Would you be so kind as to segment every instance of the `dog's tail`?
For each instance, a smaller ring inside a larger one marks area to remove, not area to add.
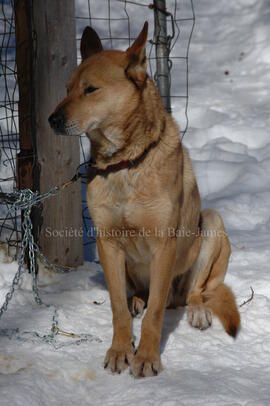
[[[236,337],[240,326],[240,316],[234,296],[230,288],[223,283],[216,288],[212,291],[205,292],[205,295],[203,293],[205,306],[211,310],[213,314],[217,316],[220,320],[226,332],[232,337]]]

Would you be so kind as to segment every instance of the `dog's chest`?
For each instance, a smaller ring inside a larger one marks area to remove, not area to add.
[[[125,169],[113,174],[109,174],[107,178],[97,177],[88,185],[87,194],[88,205],[92,217],[96,227],[108,231],[121,230],[126,231],[125,238],[128,234],[127,231],[130,230],[131,235],[140,231],[152,228],[154,223],[156,223],[157,207],[161,205],[161,198],[155,195],[150,187],[144,184],[144,188],[140,186],[140,180],[138,175],[132,174],[129,170]],[[164,213],[166,211],[163,204]]]
[[[87,194],[90,211],[96,226],[108,229],[108,230],[112,228],[117,229],[132,226],[137,213],[136,196],[138,192],[136,187],[136,183],[128,173],[128,170],[122,170],[115,174],[109,174],[107,178],[97,177],[88,187],[88,192]]]

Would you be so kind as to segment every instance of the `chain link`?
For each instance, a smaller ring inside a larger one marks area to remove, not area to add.
[[[82,334],[78,335],[66,332],[59,329],[59,317],[57,307],[43,302],[40,296],[37,284],[36,257],[38,257],[47,268],[63,273],[72,271],[75,268],[64,268],[56,267],[48,261],[35,242],[33,235],[33,227],[31,219],[31,213],[32,207],[51,196],[55,195],[67,186],[74,182],[77,178],[65,183],[61,186],[54,187],[44,194],[40,194],[29,189],[19,190],[15,190],[14,193],[5,194],[5,199],[7,203],[11,204],[10,210],[15,209],[19,209],[23,210],[23,221],[22,225],[23,231],[23,235],[21,251],[18,261],[18,269],[14,277],[10,288],[0,309],[0,321],[4,312],[6,312],[9,304],[13,297],[15,290],[18,285],[25,270],[24,265],[28,253],[29,263],[29,269],[32,280],[32,290],[36,304],[45,306],[45,307],[54,309],[52,320],[52,325],[50,334],[45,335],[41,335],[37,332],[24,332],[20,333],[18,329],[4,329],[0,330],[0,336],[3,336],[21,341],[26,341],[30,339],[33,342],[40,341],[51,345],[56,349],[75,344],[78,345],[84,342],[93,342],[91,341],[102,342],[99,338],[89,334]],[[56,335],[75,338],[72,342],[56,343]]]
[[[36,252],[39,259],[44,265],[46,268],[52,270],[57,273],[67,273],[75,271],[76,268],[71,267],[57,266],[51,263],[41,251],[36,243],[34,243],[34,249]]]

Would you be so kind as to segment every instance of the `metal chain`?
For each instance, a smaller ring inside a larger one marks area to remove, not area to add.
[[[102,342],[99,338],[89,334],[82,334],[78,335],[66,332],[59,329],[59,321],[58,310],[54,305],[46,304],[41,299],[37,285],[36,256],[50,269],[57,269],[58,272],[65,272],[73,270],[73,268],[64,268],[64,270],[51,264],[48,260],[42,253],[34,240],[32,229],[31,213],[32,207],[49,197],[54,195],[78,179],[77,178],[65,183],[61,186],[54,187],[44,194],[40,194],[29,189],[19,190],[15,190],[14,193],[6,194],[5,199],[7,203],[11,204],[10,210],[15,209],[19,209],[23,210],[23,221],[22,225],[23,231],[23,235],[21,252],[18,261],[18,269],[14,277],[10,288],[0,309],[0,319],[7,310],[10,302],[25,270],[24,265],[27,252],[29,259],[29,269],[32,279],[32,290],[35,301],[38,305],[43,305],[54,310],[52,321],[51,333],[43,336],[36,332],[25,332],[19,333],[19,329],[4,329],[0,330],[0,336],[4,336],[11,339],[14,338],[20,341],[28,341],[27,336],[33,341],[40,341],[51,345],[56,349],[71,345],[78,345],[84,342],[93,342],[91,341]],[[60,335],[77,339],[75,341],[62,343],[56,343],[56,335]]]
[[[71,267],[57,266],[51,263],[41,251],[37,244],[35,242],[34,244],[34,250],[36,251],[37,255],[40,260],[45,266],[48,269],[52,270],[56,273],[67,273],[75,271],[75,268]]]
[[[4,329],[0,329],[0,337],[6,337],[11,340],[14,340],[22,342],[30,342],[34,344],[47,344],[52,346],[56,350],[74,345],[79,345],[83,343],[87,343],[94,342],[100,343],[103,341],[98,337],[88,333],[80,333],[79,335],[72,333],[67,332],[60,330],[58,326],[59,324],[58,320],[59,318],[58,311],[55,307],[52,319],[51,333],[42,335],[35,331],[21,331],[17,328],[12,329],[8,328]],[[60,342],[56,339],[58,335],[73,338],[73,341],[66,341]],[[55,306],[49,305],[45,305],[48,307],[53,307]]]
[[[18,269],[13,279],[13,281],[9,291],[6,295],[4,304],[1,306],[0,311],[0,320],[5,310],[6,312],[9,304],[9,303],[12,299],[16,287],[19,284],[21,277],[25,270],[24,267],[25,254],[27,249],[29,236],[28,233],[28,223],[27,216],[29,216],[28,212],[29,210],[25,212],[25,215],[23,223],[24,234],[23,236],[21,252],[20,256],[18,260]],[[35,286],[33,283],[31,287]],[[31,218],[30,221],[31,223]]]

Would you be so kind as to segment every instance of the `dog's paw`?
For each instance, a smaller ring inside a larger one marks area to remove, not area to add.
[[[143,314],[145,306],[145,301],[142,299],[134,295],[134,296],[131,297],[130,302],[130,311],[132,316],[135,317],[140,318]]]
[[[150,354],[146,354],[146,355],[142,352],[138,351],[134,358],[133,359],[130,366],[130,371],[133,375],[133,376],[137,378],[142,377],[150,377],[155,376],[160,372],[162,371],[162,366],[160,357],[159,353],[148,355]]]
[[[191,326],[202,330],[206,329],[211,326],[212,322],[212,315],[210,310],[208,309],[203,305],[193,305],[188,306],[187,311],[188,320]]]
[[[134,352],[132,346],[129,347],[121,350],[115,349],[112,347],[107,351],[104,362],[104,368],[110,370],[114,373],[119,373],[119,374],[127,368],[131,363],[134,356]]]

